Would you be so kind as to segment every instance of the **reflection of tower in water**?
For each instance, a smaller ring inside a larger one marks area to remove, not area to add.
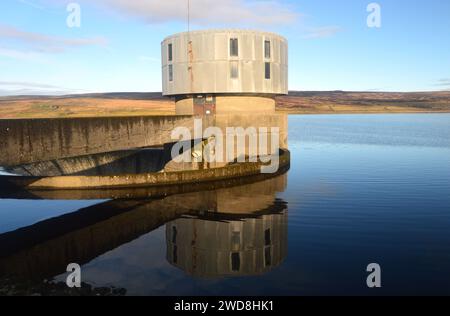
[[[14,231],[0,234],[0,280],[19,278],[23,280],[50,278],[66,272],[67,262],[87,263],[102,255],[153,231],[163,225],[167,225],[167,245],[169,262],[194,275],[209,276],[262,273],[279,264],[286,255],[287,202],[274,199],[276,193],[284,190],[286,186],[286,173],[276,177],[257,182],[223,183],[210,183],[201,190],[176,194],[163,190],[158,193],[161,198],[145,199],[140,198],[148,194],[146,190],[126,190],[120,193],[96,191],[65,192],[33,192],[45,198],[53,197],[60,199],[78,194],[80,199],[106,199],[113,194],[122,197],[86,207],[73,212],[41,221]],[[130,253],[118,251],[119,257],[126,256]]]
[[[251,275],[264,273],[281,264],[287,253],[287,210],[277,214],[263,215],[258,217],[239,220],[207,220],[199,218],[181,218],[166,225],[167,258],[170,263],[180,268],[189,274],[204,277],[212,277],[240,275]]]
[[[287,254],[287,231],[288,213],[286,203],[276,199],[276,193],[284,190],[286,183],[286,175],[246,186],[214,191],[213,195],[214,203],[208,203],[212,207],[206,212],[196,213],[191,217],[183,217],[166,224],[167,259],[171,264],[194,276],[205,277],[237,276],[263,274],[280,265]]]

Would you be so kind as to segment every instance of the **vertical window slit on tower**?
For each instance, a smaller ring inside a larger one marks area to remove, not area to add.
[[[173,48],[172,44],[169,44],[168,47],[168,60],[170,63],[173,59]]]
[[[271,244],[271,231],[270,229],[266,229],[265,232],[265,245],[268,246]]]
[[[168,67],[169,75],[169,81],[172,82],[173,80],[173,66],[171,63]]]
[[[264,44],[264,48],[265,56],[266,59],[270,59],[271,57],[271,42],[268,40],[266,40]]]
[[[234,252],[233,254],[232,252],[231,259],[232,271],[240,271],[240,263],[241,265],[240,258],[240,253],[238,252]]]
[[[265,65],[265,79],[271,79],[271,66],[270,62],[266,62]]]
[[[238,79],[239,77],[239,65],[237,61],[232,61],[230,64],[230,77],[233,79]]]
[[[172,241],[173,243],[177,243],[177,229],[174,225],[172,228]]]
[[[230,41],[230,56],[233,57],[237,57],[239,56],[238,39],[236,38],[231,38]]]

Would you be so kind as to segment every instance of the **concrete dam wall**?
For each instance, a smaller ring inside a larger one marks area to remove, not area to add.
[[[175,141],[171,139],[171,132],[178,127],[187,127],[193,136],[195,120],[201,118],[196,116],[146,116],[144,117],[74,118],[66,119],[36,119],[0,120],[0,166],[7,167],[13,167],[40,162],[48,162],[53,165],[55,161],[67,158],[115,152],[146,147],[162,147]],[[279,147],[287,150],[287,115],[277,113],[245,113],[231,114],[220,114],[202,118],[202,125],[203,129],[214,125],[224,131],[227,127],[260,128],[280,127]],[[176,170],[189,168],[187,166],[166,166]],[[266,135],[270,140],[270,132]]]
[[[163,116],[102,118],[50,119],[0,120],[0,187],[8,189],[24,188],[37,190],[115,188],[172,185],[229,179],[259,174],[269,167],[285,169],[289,166],[290,156],[287,147],[287,115],[277,113],[265,114],[261,113],[232,113],[203,116]],[[179,140],[183,145],[182,152],[178,151],[178,155],[184,155],[180,162],[172,156]],[[204,158],[214,156],[212,162]],[[208,130],[214,132],[208,135]]]
[[[10,166],[70,157],[116,151],[133,148],[157,146],[171,142],[171,131],[178,126],[185,126],[192,129],[193,121],[191,116],[153,116],[149,117],[125,117],[91,118],[45,119],[0,120],[0,166]]]

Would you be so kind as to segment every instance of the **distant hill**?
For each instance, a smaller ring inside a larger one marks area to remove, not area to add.
[[[66,117],[106,116],[131,115],[167,115],[174,114],[175,110],[174,101],[165,97],[159,92],[140,93],[126,92],[102,93],[57,96],[22,96],[0,97],[0,118]],[[420,92],[410,93],[323,91],[290,91],[288,96],[280,96],[276,98],[278,111],[301,114],[358,113],[395,113],[450,112],[450,92]]]
[[[3,96],[0,96],[0,101],[27,100],[36,99],[34,100],[45,99],[49,99],[53,100],[60,99],[76,99],[87,98],[110,99],[138,100],[155,100],[162,99],[166,100],[166,98],[162,96],[161,92],[116,92],[112,93],[99,93],[77,94],[73,94],[58,96],[32,95]]]
[[[327,113],[378,112],[450,112],[450,91],[446,92],[416,92],[412,93],[382,92],[355,92],[333,91],[318,92],[310,91],[290,91],[288,96],[277,97],[277,106],[279,110],[295,113]]]

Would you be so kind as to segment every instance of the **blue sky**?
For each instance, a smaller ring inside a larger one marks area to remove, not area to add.
[[[373,1],[355,0],[306,0],[302,1],[262,0],[191,0],[193,29],[221,28],[226,27],[258,29],[277,32],[289,39],[289,89],[294,90],[408,91],[450,90],[450,1],[434,0],[391,0],[375,1],[381,6],[381,28],[368,28],[366,7]],[[128,91],[161,91],[160,41],[168,35],[186,30],[187,0],[78,0],[73,1],[55,0],[1,0],[0,5],[0,95],[23,93],[62,93]],[[77,2],[81,9],[81,27],[67,27],[67,4]]]

